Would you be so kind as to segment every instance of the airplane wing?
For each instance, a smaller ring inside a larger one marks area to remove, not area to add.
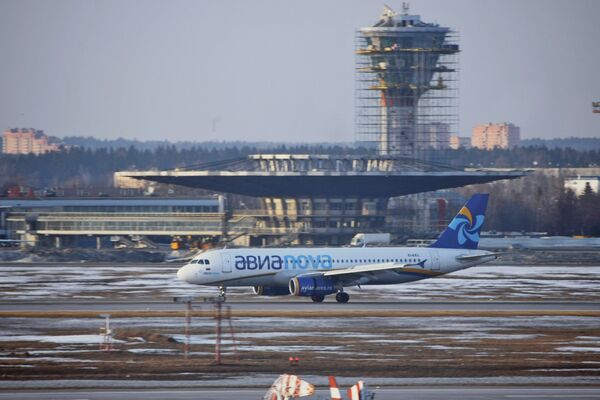
[[[409,264],[387,263],[383,263],[379,264],[372,264],[360,265],[352,267],[340,269],[337,269],[325,272],[321,275],[326,277],[337,276],[360,275],[365,274],[370,274],[382,271],[392,271],[406,267]]]
[[[424,264],[428,260],[424,260],[417,264],[395,263],[383,263],[359,265],[347,268],[336,269],[324,272],[307,274],[302,276],[316,276],[331,277],[342,282],[343,286],[359,284],[365,284],[373,281],[377,281],[379,277],[390,273],[405,274],[411,274],[430,275],[432,276],[439,275],[439,272],[429,270],[424,268]]]

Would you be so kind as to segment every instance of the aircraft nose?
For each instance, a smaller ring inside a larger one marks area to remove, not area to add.
[[[177,275],[178,279],[185,282],[190,282],[190,284],[194,274],[194,270],[193,266],[189,265],[186,265],[184,266],[178,270]]]

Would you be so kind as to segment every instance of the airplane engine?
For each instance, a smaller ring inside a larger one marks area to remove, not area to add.
[[[323,296],[335,293],[338,291],[334,283],[334,280],[330,278],[316,277],[295,277],[289,281],[289,293],[295,296],[317,296],[321,295]]]
[[[288,295],[290,294],[289,289],[283,286],[270,287],[262,286],[254,286],[253,288],[253,292],[255,295],[262,296],[279,296]]]

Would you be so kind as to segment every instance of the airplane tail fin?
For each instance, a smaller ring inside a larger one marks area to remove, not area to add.
[[[484,216],[487,205],[489,194],[474,194],[460,210],[437,240],[429,247],[439,248],[462,249],[476,249],[479,241],[479,234],[484,221]]]
[[[331,400],[342,400],[341,393],[334,376],[329,376],[329,382],[330,390]]]

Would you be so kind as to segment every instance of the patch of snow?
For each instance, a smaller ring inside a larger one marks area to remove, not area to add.
[[[568,352],[600,352],[600,347],[583,347],[571,346],[567,346],[565,347],[560,347],[556,348],[556,350]]]
[[[59,335],[55,336],[41,335],[0,335],[0,341],[5,342],[28,341],[48,342],[62,344],[98,344],[103,340],[103,336],[99,335]],[[113,339],[113,343],[123,343],[122,341]]]

